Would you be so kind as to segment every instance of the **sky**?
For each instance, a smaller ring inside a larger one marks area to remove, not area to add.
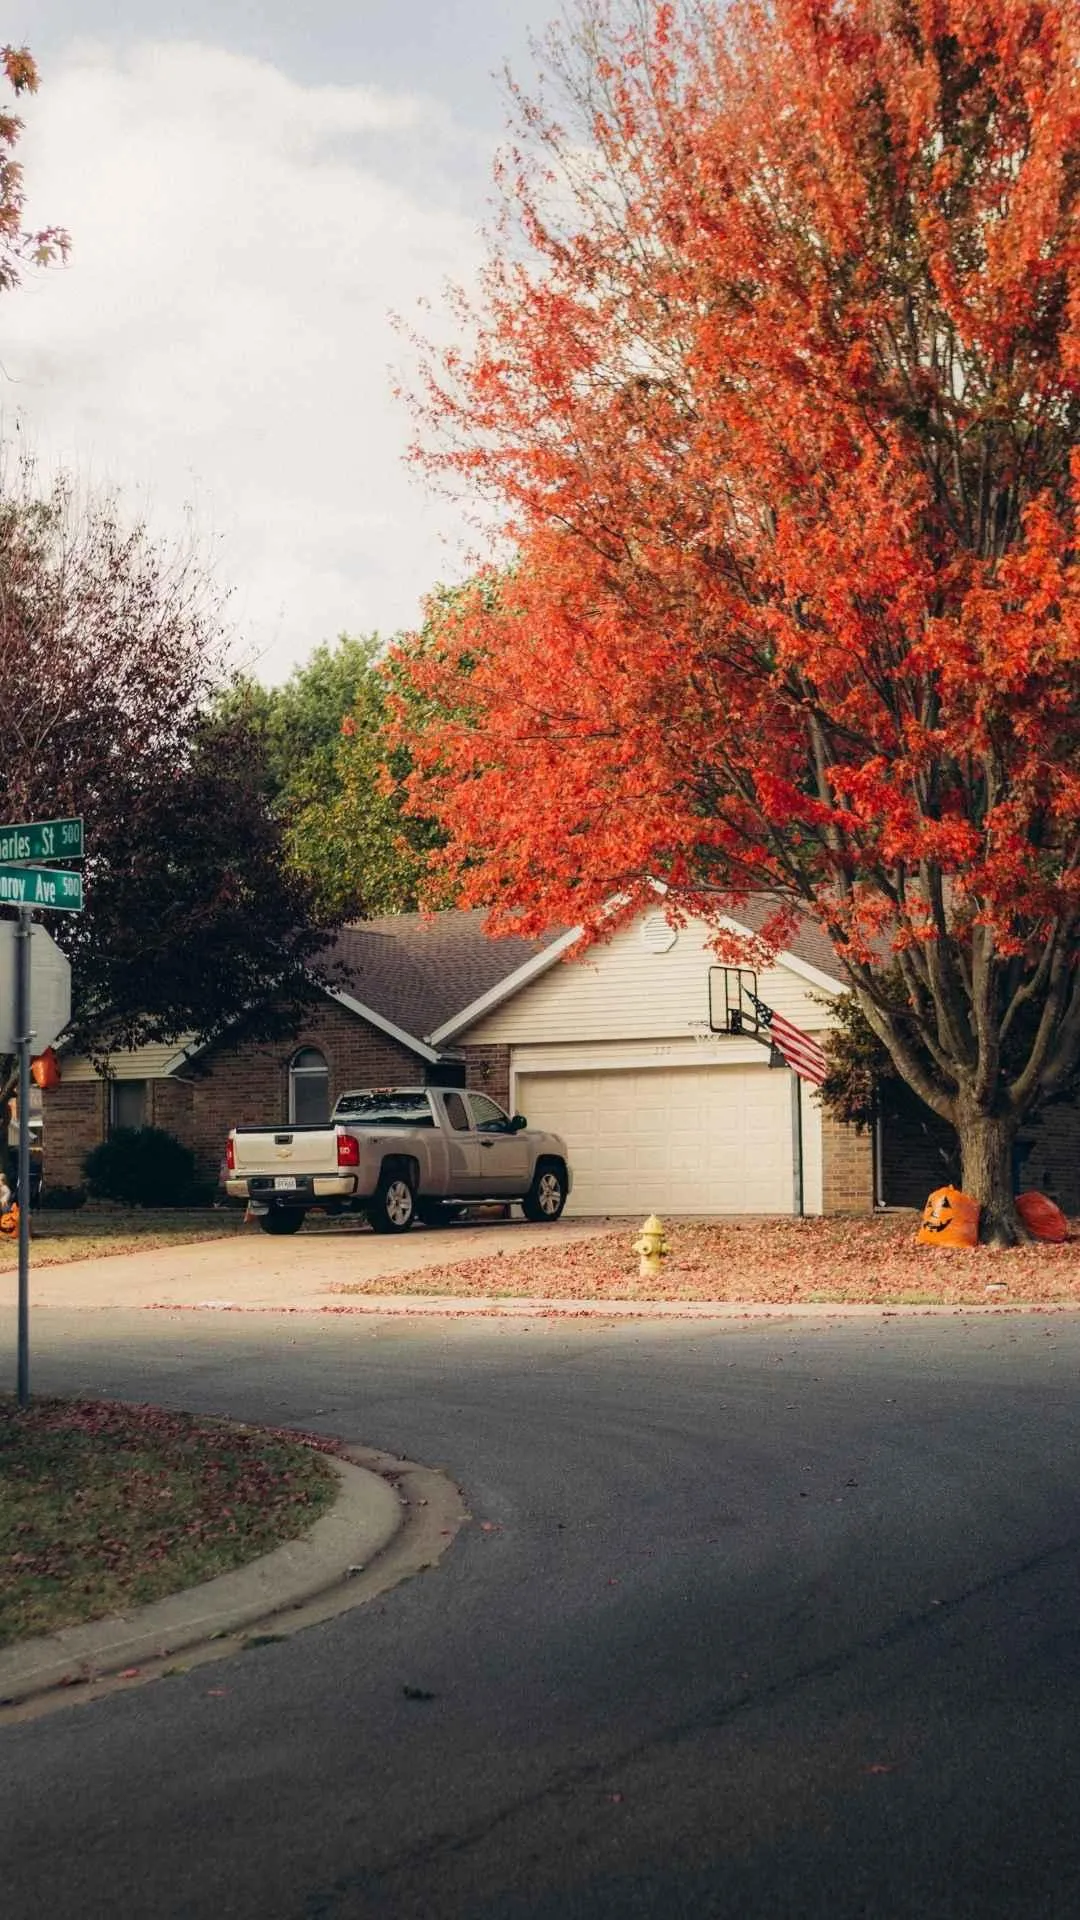
[[[426,329],[446,329],[438,301],[448,279],[468,281],[480,265],[493,155],[506,124],[498,70],[529,74],[528,38],[559,8],[550,0],[234,0],[8,0],[2,37],[33,50],[42,90],[20,109],[27,127],[20,146],[32,225],[61,224],[73,238],[69,265],[31,276],[0,304],[0,433],[33,451],[46,475],[64,466],[90,487],[119,490],[128,510],[168,538],[193,538],[229,599],[235,661],[274,683],[338,631],[390,633],[416,624],[426,592],[466,574],[479,537],[471,514],[431,493],[404,463],[413,423],[392,390],[395,373],[408,375],[410,350],[390,318],[418,319],[420,299],[437,303]]]

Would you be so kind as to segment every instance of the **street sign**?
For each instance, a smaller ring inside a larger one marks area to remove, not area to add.
[[[32,927],[30,1007],[30,1026],[33,1033],[33,1053],[37,1055],[54,1045],[69,1023],[71,1008],[71,965],[47,929],[40,923]],[[17,1037],[14,1016],[15,953],[17,926],[15,921],[0,921],[0,1054],[14,1053]]]
[[[81,911],[83,907],[83,882],[81,874],[56,869],[0,864],[0,903],[33,909],[39,908],[66,911]]]
[[[0,826],[0,862],[23,861],[81,860],[84,856],[83,820],[80,816],[56,820]]]
[[[17,1397],[20,1408],[29,1405],[30,1128],[31,1048],[36,1039],[39,1054],[52,1044],[70,1018],[70,968],[48,935],[32,921],[34,909],[80,911],[84,905],[82,876],[67,870],[14,863],[43,859],[83,860],[83,824],[81,816],[0,826],[0,902],[17,907],[17,922],[0,922],[0,941],[11,944],[10,992],[2,995],[10,1014],[0,1012],[0,1025],[10,1016],[10,1030],[4,1051],[17,1053],[19,1130],[17,1152],[18,1268],[17,1319]],[[31,958],[36,946],[43,965],[35,981]],[[45,981],[46,999],[34,993],[41,979]],[[51,977],[53,1000],[47,999]]]

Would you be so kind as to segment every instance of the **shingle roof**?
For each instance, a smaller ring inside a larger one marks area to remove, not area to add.
[[[539,940],[511,936],[495,939],[484,933],[485,910],[452,910],[431,916],[409,913],[374,919],[343,928],[328,959],[342,971],[341,988],[415,1038],[425,1038],[562,936],[558,928]]]
[[[796,930],[785,943],[787,951],[845,986],[851,983],[828,937],[819,925],[804,916],[799,921]],[[776,910],[776,898],[763,893],[749,896],[745,902],[728,910],[730,918],[740,922],[757,933]]]
[[[429,916],[415,913],[387,916],[343,928],[329,957],[340,973],[336,985],[414,1038],[424,1040],[561,938],[565,929],[555,929],[537,940],[511,936],[493,939],[484,932],[485,910],[451,910]],[[846,983],[846,976],[827,936],[812,921],[803,919],[789,941],[788,950],[832,979]],[[776,904],[766,896],[753,896],[730,915],[756,931],[763,926]]]

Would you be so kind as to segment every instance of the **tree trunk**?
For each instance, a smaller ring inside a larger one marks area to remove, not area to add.
[[[1030,1238],[1016,1212],[1013,1173],[1013,1152],[1018,1126],[1016,1117],[959,1111],[955,1121],[961,1152],[961,1184],[963,1191],[981,1202],[980,1239],[983,1243],[998,1246],[1014,1246]]]

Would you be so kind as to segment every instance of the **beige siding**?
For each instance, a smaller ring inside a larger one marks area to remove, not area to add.
[[[166,1045],[153,1044],[132,1051],[115,1053],[109,1060],[109,1074],[116,1079],[157,1079],[165,1077],[169,1063],[175,1060],[189,1042],[188,1037],[176,1040]],[[98,1077],[96,1068],[90,1059],[77,1056],[64,1056],[62,1060],[62,1074],[64,1082],[73,1083],[91,1081]]]
[[[669,952],[650,951],[637,922],[619,932],[609,944],[594,949],[579,961],[556,961],[551,968],[459,1037],[472,1043],[551,1044],[581,1041],[686,1040],[709,1025],[709,969],[716,961],[708,947],[709,929],[697,922],[681,930]],[[775,1009],[809,1030],[820,1030],[829,1024],[827,1012],[810,996],[827,991],[785,966],[778,966],[759,975],[759,994]]]

